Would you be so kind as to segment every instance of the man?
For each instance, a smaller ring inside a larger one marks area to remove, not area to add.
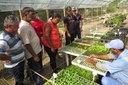
[[[93,54],[89,56],[92,57],[86,60],[86,62],[91,63],[97,67],[98,68],[109,72],[107,74],[106,76],[102,78],[102,84],[105,85],[128,85],[128,50],[124,48],[124,44],[122,40],[118,39],[116,39],[109,42],[110,43],[105,44],[105,47],[110,49],[111,53],[110,54],[102,55],[97,55]],[[106,59],[116,59],[112,62],[110,62],[102,64],[103,63],[97,62],[92,59],[91,58],[95,58]]]
[[[5,28],[3,32],[1,33],[0,38],[0,60],[4,62],[5,69],[6,68],[8,68],[14,77],[16,82],[16,84],[14,85],[23,85],[24,75],[24,54],[23,45],[21,41],[17,35],[18,26],[18,22],[16,17],[12,15],[10,15],[6,17],[4,21],[4,24]]]
[[[73,14],[76,18],[76,22],[75,33],[76,35],[74,36],[78,36],[79,39],[81,39],[82,25],[83,27],[82,17],[78,12],[75,7],[72,7]]]
[[[31,24],[33,27],[40,40],[40,44],[42,48],[42,46],[41,40],[43,31],[44,24],[41,20],[37,18],[37,14],[36,13],[33,17],[32,22],[31,20]],[[42,53],[42,51],[40,57],[39,55],[40,62],[39,62],[42,68],[43,68],[42,61],[42,55],[41,57]]]
[[[76,19],[74,15],[72,14],[72,10],[70,6],[69,5],[66,9],[67,16],[64,18],[64,25],[65,31],[66,45],[67,45],[73,42],[75,37],[75,31]]]
[[[43,31],[44,24],[41,20],[37,18],[37,14],[36,13],[33,17],[33,21],[32,19],[31,24],[33,27],[41,42],[41,39]],[[42,47],[42,44],[41,45]]]
[[[29,68],[30,68],[35,71],[38,72],[40,72],[42,69],[40,64],[40,60],[39,57],[42,57],[41,50],[40,41],[34,29],[31,25],[30,22],[35,14],[36,13],[34,9],[30,7],[24,7],[22,12],[23,18],[24,19],[20,21],[22,22],[20,22],[18,31],[19,35],[20,36],[22,41],[23,41],[23,43],[25,46],[26,56],[28,63]],[[35,74],[34,75],[33,77],[36,84],[36,85],[40,85],[40,84],[42,80],[40,77]]]
[[[59,30],[57,24],[60,22],[61,18],[60,14],[56,13],[54,13],[52,17],[52,19],[48,20],[48,21],[45,25],[43,31],[43,37],[42,41],[44,46],[44,48],[48,54],[50,58],[50,64],[53,70],[53,72],[57,73],[57,70],[60,70],[57,68],[56,61],[56,57],[58,53],[58,49],[61,48],[62,44],[61,33],[60,35]]]

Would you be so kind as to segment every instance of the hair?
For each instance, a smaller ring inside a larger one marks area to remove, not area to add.
[[[17,17],[14,16],[14,15],[10,15],[6,17],[5,16],[4,25],[6,27],[10,25],[14,25],[16,21],[17,23],[18,21]]]
[[[55,18],[60,18],[61,20],[61,15],[57,13],[53,13],[52,18],[52,19]]]
[[[124,52],[125,47],[124,47],[121,49],[118,50],[122,52],[123,50]]]
[[[68,11],[68,9],[71,9],[72,10],[71,6],[67,6],[69,7],[66,7],[66,11]]]
[[[30,12],[35,12],[36,13],[34,9],[31,7],[24,7],[22,11],[22,15],[25,16]]]

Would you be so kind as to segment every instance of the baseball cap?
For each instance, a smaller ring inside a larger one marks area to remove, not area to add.
[[[124,44],[122,40],[118,39],[113,39],[115,40],[111,40],[109,43],[105,44],[105,47],[108,48],[121,49],[125,48],[124,47]]]
[[[31,7],[24,7],[22,12],[24,13],[22,14],[26,14],[26,13],[31,11],[32,12],[36,14],[37,12]]]
[[[74,7],[72,7],[72,10],[76,10],[76,8]]]

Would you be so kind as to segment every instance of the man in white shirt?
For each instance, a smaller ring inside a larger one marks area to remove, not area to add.
[[[22,13],[23,11],[23,18],[20,23],[19,26],[18,33],[20,37],[23,42],[23,43],[25,46],[26,56],[28,63],[29,68],[37,72],[39,72],[43,69],[42,68],[39,62],[41,61],[39,57],[42,57],[41,50],[40,41],[34,29],[31,25],[30,22],[34,16],[36,12],[35,11],[33,8],[29,7],[24,7]],[[34,77],[33,75],[36,85],[39,85],[42,80],[40,80],[42,79],[37,77],[40,77],[35,74]]]

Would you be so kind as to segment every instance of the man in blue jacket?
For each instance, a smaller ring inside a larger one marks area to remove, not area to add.
[[[96,66],[98,68],[106,71],[110,74],[102,78],[102,84],[105,85],[128,85],[128,50],[124,48],[124,44],[122,40],[118,39],[115,39],[109,42],[110,43],[105,44],[105,47],[110,49],[111,53],[104,55],[97,55],[93,54],[89,56],[92,58],[87,59],[86,62],[90,63]],[[112,62],[102,63],[94,61],[93,58],[108,59],[116,59]]]

